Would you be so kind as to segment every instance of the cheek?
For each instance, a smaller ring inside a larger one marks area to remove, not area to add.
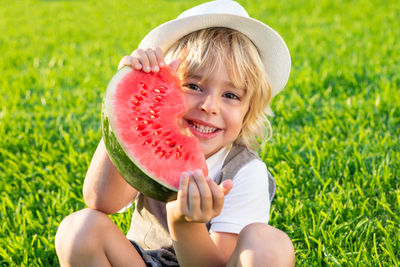
[[[193,109],[195,106],[196,108],[196,98],[194,96],[187,93],[184,94],[186,103],[188,110]]]
[[[246,107],[235,110],[230,110],[230,112],[227,112],[226,117],[226,119],[229,124],[231,128],[231,133],[235,135],[239,135],[242,129],[245,116],[247,112],[247,105]]]
[[[240,116],[239,114],[237,121],[238,119],[238,124],[240,124],[240,126],[239,133],[240,133],[243,127],[244,122],[247,114],[249,111],[249,105],[247,104],[243,107],[242,108],[240,112],[239,111]]]
[[[247,101],[244,103],[239,107],[237,107],[237,112],[238,120],[240,120],[243,124],[244,118],[245,120],[246,115],[249,111],[249,104]]]

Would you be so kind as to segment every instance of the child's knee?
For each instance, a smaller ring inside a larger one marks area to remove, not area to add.
[[[293,245],[287,234],[280,230],[269,225],[261,223],[255,223],[247,226],[240,232],[238,240],[238,246],[243,246],[243,249],[248,249],[252,251],[252,255],[259,258],[253,260],[267,263],[272,266],[294,266],[295,255]]]
[[[57,255],[61,258],[72,258],[76,256],[80,253],[86,253],[95,248],[94,247],[98,245],[98,238],[105,229],[107,223],[108,217],[106,214],[92,209],[84,209],[71,214],[65,218],[63,220],[60,224],[55,237],[55,244]]]

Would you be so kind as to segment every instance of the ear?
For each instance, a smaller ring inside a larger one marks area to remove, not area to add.
[[[181,63],[181,60],[178,58],[173,60],[168,64],[172,70],[176,72],[178,68]]]

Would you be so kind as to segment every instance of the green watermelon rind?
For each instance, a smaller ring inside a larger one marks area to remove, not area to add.
[[[109,103],[111,91],[117,82],[130,68],[124,68],[116,74],[108,85],[102,105],[102,112],[101,116],[102,126],[102,133],[105,145],[109,156],[112,162],[122,177],[133,187],[142,193],[154,199],[165,202],[176,199],[177,192],[166,185],[162,184],[146,173],[146,170],[140,168],[139,164],[135,163],[135,160],[128,156],[118,141],[115,132],[110,124],[109,112],[111,112]]]
[[[165,202],[176,199],[176,191],[169,189],[156,181],[151,177],[145,174],[145,171],[133,163],[133,162],[127,155],[119,143],[109,124],[107,116],[102,111],[102,130],[104,142],[110,158],[113,164],[121,175],[130,185],[138,190],[142,193],[154,199]]]

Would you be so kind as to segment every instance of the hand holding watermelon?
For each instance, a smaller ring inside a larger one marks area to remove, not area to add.
[[[120,69],[125,66],[129,66],[137,70],[142,70],[147,73],[152,72],[157,73],[161,68],[165,66],[164,58],[162,52],[159,47],[155,49],[148,49],[145,51],[141,49],[137,49],[133,52],[131,56],[126,56],[122,58],[119,64],[118,69]],[[176,71],[180,63],[180,59],[176,59],[168,64],[172,71]]]
[[[194,222],[205,223],[220,214],[224,203],[224,196],[228,194],[234,183],[230,180],[226,180],[218,186],[213,180],[203,174],[201,170],[196,170],[195,172],[191,173],[184,172],[181,177],[177,200],[173,201],[167,203],[167,209],[168,221],[169,223]]]

